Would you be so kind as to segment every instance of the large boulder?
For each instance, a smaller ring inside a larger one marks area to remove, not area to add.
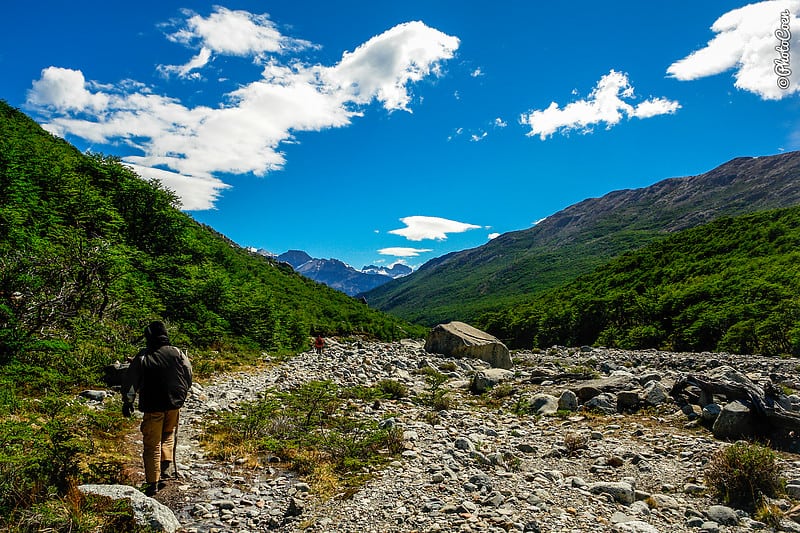
[[[174,514],[169,508],[152,498],[147,497],[141,492],[132,487],[125,485],[103,485],[90,484],[78,486],[79,491],[83,493],[101,496],[116,500],[128,500],[133,510],[135,523],[151,531],[156,531],[172,533],[178,531],[181,526]]]
[[[462,322],[453,322],[437,325],[430,331],[424,347],[426,352],[461,358],[473,358],[482,360],[497,368],[510,369],[512,365],[509,350],[503,343],[493,336]]]

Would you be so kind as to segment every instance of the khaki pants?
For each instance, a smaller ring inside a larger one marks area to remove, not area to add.
[[[174,454],[174,439],[179,419],[179,409],[162,412],[145,413],[140,427],[143,437],[143,459],[147,483],[155,483],[160,480],[161,470],[161,461],[172,461]]]

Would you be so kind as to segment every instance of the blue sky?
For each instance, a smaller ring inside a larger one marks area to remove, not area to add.
[[[401,261],[414,267],[448,252],[479,246],[497,234],[523,229],[573,203],[618,189],[644,187],[665,178],[703,173],[737,156],[771,155],[800,148],[800,0],[659,3],[575,1],[571,2],[357,1],[115,2],[46,0],[5,5],[0,34],[0,97],[81,149],[119,156],[144,176],[157,178],[180,195],[187,212],[240,244],[276,252],[302,248],[314,257],[340,259],[356,267]]]

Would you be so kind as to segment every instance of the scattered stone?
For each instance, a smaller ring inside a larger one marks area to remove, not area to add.
[[[587,352],[558,346],[542,352],[515,352],[516,371],[491,368],[480,359],[447,359],[423,350],[421,343],[340,343],[331,343],[322,359],[309,351],[258,370],[218,376],[213,383],[197,384],[183,410],[178,455],[184,477],[178,483],[180,501],[174,511],[186,532],[261,531],[354,532],[413,531],[516,532],[639,531],[646,532],[751,531],[762,526],[742,513],[737,525],[730,525],[711,508],[719,503],[701,483],[705,463],[725,442],[716,439],[705,424],[688,431],[681,427],[685,416],[671,400],[648,402],[648,393],[670,385],[686,374],[728,365],[759,384],[774,375],[793,376],[793,362],[754,356],[636,352],[597,348]],[[313,483],[283,470],[280,458],[264,453],[255,466],[239,457],[221,463],[206,459],[198,438],[201,425],[213,413],[235,413],[239,404],[257,399],[265,389],[292,390],[308,380],[329,380],[342,387],[370,387],[387,378],[406,384],[410,396],[399,400],[349,401],[349,411],[403,435],[402,450],[377,470],[369,470],[370,481],[327,500],[316,494]],[[415,369],[436,368],[450,378],[442,387],[454,400],[449,409],[435,412],[414,396],[429,394],[427,375]],[[495,382],[485,385],[484,393],[501,382],[511,384],[509,397],[474,398],[467,389],[480,373]],[[629,392],[650,409],[644,414],[620,414],[619,395]],[[540,394],[558,411],[544,416],[519,412]],[[800,477],[800,461],[784,461],[782,474],[792,487]],[[587,375],[564,372],[568,367],[590,367],[602,374],[599,379],[577,382]],[[581,436],[585,445],[571,448],[564,445],[567,433]],[[690,410],[700,418],[699,405]]]

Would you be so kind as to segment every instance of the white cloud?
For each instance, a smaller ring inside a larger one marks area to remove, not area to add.
[[[400,219],[407,227],[389,231],[388,233],[402,236],[411,241],[419,241],[427,239],[446,240],[448,233],[461,233],[473,229],[479,229],[480,226],[455,221],[437,217],[421,216],[411,216]]]
[[[483,140],[488,136],[487,132],[483,131],[483,132],[471,135],[470,140],[472,142],[479,142]]]
[[[710,30],[718,34],[703,47],[669,66],[667,74],[680,80],[693,80],[722,73],[735,68],[735,87],[754,93],[765,99],[780,99],[800,91],[800,0],[771,0],[754,3],[727,12],[715,21]],[[784,65],[792,71],[786,76],[784,81],[789,86],[780,88],[781,79],[778,62],[788,58],[780,55],[782,45],[787,48],[789,63]]]
[[[531,127],[528,136],[538,135],[544,140],[555,133],[565,134],[572,130],[577,130],[583,133],[590,133],[595,125],[605,122],[607,130],[619,123],[623,117],[649,118],[658,115],[675,113],[680,107],[678,102],[660,98],[652,98],[641,102],[635,106],[625,101],[635,99],[634,89],[631,85],[626,74],[612,70],[607,75],[603,76],[586,99],[574,101],[562,108],[554,101],[547,109],[534,111],[521,115],[520,122]]]
[[[423,253],[427,253],[433,251],[432,249],[422,249],[406,247],[391,247],[378,250],[378,253],[382,255],[388,255],[398,257],[416,257]]]
[[[396,26],[366,42],[333,66],[307,65],[292,58],[283,66],[274,58],[264,63],[260,79],[242,84],[215,106],[188,106],[129,79],[113,86],[87,81],[81,71],[54,67],[45,68],[28,93],[27,103],[45,119],[44,128],[60,136],[74,135],[93,143],[128,146],[131,152],[121,158],[145,173],[144,168],[155,168],[175,174],[160,174],[180,194],[185,208],[209,209],[226,185],[214,176],[221,173],[266,175],[285,166],[281,145],[294,142],[295,131],[317,131],[349,125],[353,117],[362,116],[362,107],[376,100],[387,110],[409,110],[409,84],[439,74],[442,62],[453,57],[460,41],[418,21]],[[214,53],[249,54],[255,58],[272,51],[294,51],[314,45],[280,35],[268,18],[219,8],[207,20],[196,16],[188,20],[187,29],[170,36],[173,41],[188,44],[197,40]],[[181,68],[185,74],[203,65],[203,57],[197,56]]]
[[[278,54],[297,51],[315,46],[308,41],[292,38],[282,35],[268,15],[258,15],[243,11],[233,11],[216,5],[214,11],[209,17],[205,18],[189,10],[184,10],[184,14],[188,17],[178,30],[167,35],[168,40],[194,48],[199,48],[199,53],[184,65],[174,66],[163,65],[158,68],[165,73],[175,73],[184,78],[192,71],[204,67],[214,54],[244,57],[252,57],[258,61],[262,61],[270,54]]]
[[[507,122],[502,119],[499,117],[495,119],[494,123],[495,127],[503,128],[507,127]]]
[[[480,67],[479,67],[470,73],[471,77],[479,77],[484,76],[484,74],[481,69]]]
[[[28,103],[37,106],[51,106],[60,112],[64,112],[89,110],[99,112],[106,108],[109,102],[109,96],[99,92],[91,92],[82,72],[70,69],[54,67],[50,67],[42,70],[40,79],[33,82],[32,88],[28,91],[27,98]]]
[[[494,232],[496,233],[491,233],[488,235],[488,239],[491,240],[492,240],[500,236],[502,234]]]
[[[439,75],[441,62],[452,58],[459,45],[459,39],[430,28],[421,22],[415,21],[401,24],[371,39],[351,52],[345,52],[336,67],[319,69],[319,77],[329,89],[347,94],[349,100],[358,104],[366,104],[376,98],[389,110],[408,110],[409,97],[407,83],[419,81],[429,75]]]
[[[189,177],[169,171],[127,163],[136,173],[145,178],[158,180],[165,187],[176,193],[180,197],[183,210],[202,210],[213,209],[214,203],[219,196],[221,191],[231,186],[214,177]]]

